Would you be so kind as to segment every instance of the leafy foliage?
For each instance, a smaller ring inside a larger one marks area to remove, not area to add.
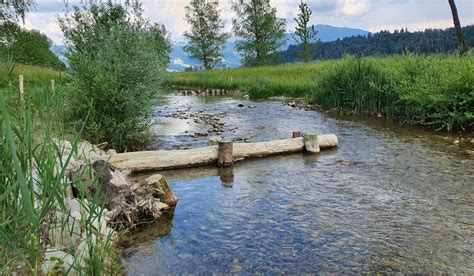
[[[198,59],[206,70],[211,69],[218,65],[223,60],[222,52],[224,48],[226,40],[229,38],[229,34],[220,32],[224,27],[224,23],[220,16],[221,11],[218,7],[218,1],[213,1],[209,2],[205,0],[192,0],[188,6],[186,6],[186,21],[191,25],[191,30],[184,33],[185,38],[188,40],[188,44],[184,48],[190,55],[192,57]]]
[[[66,69],[65,65],[49,50],[53,42],[45,35],[36,30],[26,30],[21,28],[14,22],[6,22],[0,26],[0,60],[4,62],[11,62],[28,65],[34,65],[54,68],[57,69],[62,70]]]
[[[389,119],[434,126],[439,129],[454,130],[471,130],[474,126],[474,69],[472,57],[462,58],[439,56],[424,57],[408,55],[383,59],[347,57],[326,70],[318,74],[316,86],[310,100],[324,107],[342,113],[375,115],[380,114]]]
[[[276,8],[270,6],[270,0],[237,0],[233,3],[232,8],[237,15],[233,20],[233,30],[235,35],[240,39],[236,44],[236,49],[242,54],[242,63],[246,66],[257,66],[275,63],[278,58],[277,51],[285,42],[285,20],[277,17],[276,12]]]
[[[115,4],[111,1],[101,4],[93,4],[87,9],[80,9],[75,6],[74,12],[59,20],[70,50],[68,58],[73,72],[72,77],[71,106],[74,107],[72,117],[84,124],[86,129],[88,138],[97,143],[106,141],[114,148],[120,151],[136,148],[146,142],[148,125],[146,117],[151,109],[153,98],[157,92],[162,81],[167,63],[169,62],[170,44],[165,28],[160,25],[151,25],[147,18],[143,16],[143,11],[139,2],[127,2],[124,6]]]
[[[319,44],[320,40],[316,38],[318,33],[314,25],[308,26],[312,13],[312,12],[308,4],[302,1],[298,7],[299,10],[298,17],[293,19],[296,21],[297,25],[294,36],[294,39],[297,45],[300,45],[298,55],[300,59],[304,62],[308,62],[312,60],[314,51]]]
[[[338,59],[347,54],[357,56],[380,56],[399,55],[409,53],[421,54],[444,53],[454,53],[459,49],[454,28],[447,29],[428,29],[424,31],[416,32],[410,32],[406,29],[396,30],[392,33],[388,31],[383,31],[365,36],[356,36],[330,42],[321,43],[314,52],[312,59],[315,60]],[[301,46],[297,45],[292,45],[285,51],[281,52],[281,60],[283,63],[294,62],[300,60],[298,55]],[[468,45],[474,45],[474,26],[466,26],[463,30]]]

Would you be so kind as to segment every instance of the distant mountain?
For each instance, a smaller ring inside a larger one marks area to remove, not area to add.
[[[316,28],[318,32],[318,37],[323,43],[354,36],[365,36],[369,34],[369,32],[361,29],[357,29],[319,24]],[[197,60],[190,58],[186,52],[184,52],[183,47],[186,43],[182,41],[179,41],[172,44],[172,51],[170,59],[170,64],[168,67],[168,71],[182,72],[188,67],[200,67],[201,65]],[[235,40],[229,40],[226,44],[223,54],[224,58],[224,64],[226,67],[235,68],[241,66],[239,54],[235,51]],[[67,47],[63,45],[54,45],[49,49],[55,54],[67,65],[67,59],[64,54],[67,52]],[[286,36],[287,43],[280,49],[283,51],[287,49],[291,45],[295,44],[293,37],[293,33],[287,33]]]
[[[323,43],[354,36],[365,36],[369,34],[369,32],[361,29],[357,29],[319,24],[316,28],[318,32],[318,37]],[[186,67],[200,67],[201,65],[197,60],[189,58],[187,53],[182,48],[185,44],[185,42],[179,41],[172,45],[173,49],[171,55],[170,64],[167,70],[178,72],[184,71]],[[226,67],[235,68],[240,66],[240,56],[235,50],[235,40],[230,40],[226,45],[223,55],[224,57],[224,63]],[[282,47],[282,51],[286,50],[289,46],[295,44],[293,37],[293,33],[287,33],[286,36],[287,43]]]
[[[446,29],[427,29],[423,31],[410,32],[406,29],[396,30],[392,32],[388,31],[382,31],[365,36],[354,36],[334,41],[324,42],[319,45],[313,54],[313,59],[317,60],[336,59],[341,59],[344,55],[363,56],[381,56],[400,55],[409,53],[422,54],[449,54],[458,51],[459,47],[454,28],[448,28]],[[298,54],[299,46],[292,45],[286,50],[280,53],[281,63],[290,63],[299,61]],[[463,26],[463,32],[468,45],[474,45],[474,25]]]

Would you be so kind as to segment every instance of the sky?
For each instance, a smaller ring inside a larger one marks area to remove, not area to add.
[[[453,25],[451,12],[447,0],[306,0],[314,12],[310,24],[325,24],[342,27],[358,28],[373,32],[384,30],[393,30],[403,28],[407,28],[411,31],[423,30],[427,28],[447,28]],[[78,0],[68,0],[68,7],[64,4],[64,0],[36,0],[36,5],[33,11],[28,14],[25,21],[24,27],[28,29],[37,29],[44,33],[53,40],[55,44],[63,44],[63,36],[57,21],[57,17],[65,12],[69,8],[82,2]],[[188,27],[184,19],[185,11],[184,7],[188,4],[190,0],[142,0],[146,14],[151,20],[165,25],[175,42],[183,39],[182,34]],[[295,24],[293,19],[297,13],[297,5],[302,0],[271,0],[271,4],[278,9],[278,16],[287,20],[287,31],[294,31]],[[474,24],[474,0],[456,0],[462,26]],[[227,31],[231,31],[231,20],[234,15],[231,9],[231,0],[219,0]],[[121,0],[112,0],[119,3]]]

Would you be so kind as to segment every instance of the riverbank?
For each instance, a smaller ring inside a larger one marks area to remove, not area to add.
[[[340,114],[356,114],[383,117],[390,120],[408,124],[427,125],[434,129],[469,132],[474,126],[474,114],[472,110],[474,103],[474,57],[460,58],[456,56],[435,55],[426,57],[409,55],[383,58],[367,58],[359,59],[348,56],[344,59],[305,64],[293,64],[267,67],[245,68],[221,71],[203,71],[169,74],[167,84],[171,86],[238,90],[248,94],[253,99],[281,96],[304,98],[307,103],[315,104],[326,110]]]
[[[50,274],[54,275],[71,273],[80,274],[116,274],[121,272],[121,268],[114,244],[116,236],[106,219],[106,209],[99,199],[84,192],[94,184],[97,180],[73,182],[83,184],[84,189],[74,190],[72,186],[72,172],[80,167],[85,170],[91,169],[91,163],[87,159],[80,161],[80,153],[95,148],[88,143],[81,141],[81,132],[76,130],[64,115],[68,109],[62,73],[46,68],[16,65],[10,75],[0,75],[0,153],[0,195],[0,272],[10,274]],[[24,93],[19,93],[18,84],[18,74],[24,74]],[[1,64],[1,70],[5,70],[5,64]],[[54,86],[50,80],[55,80]],[[67,140],[71,142],[60,142]]]

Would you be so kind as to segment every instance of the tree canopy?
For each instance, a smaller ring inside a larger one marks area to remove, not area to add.
[[[50,67],[57,69],[65,69],[65,66],[50,50],[52,42],[46,35],[41,33],[37,30],[26,30],[19,27],[15,22],[7,21],[2,24],[0,28],[0,59],[22,64]]]
[[[224,23],[220,16],[219,1],[192,0],[188,6],[186,6],[186,15],[185,19],[191,28],[183,34],[188,41],[187,44],[183,49],[190,54],[191,57],[200,61],[206,70],[211,69],[218,65],[223,59],[222,53],[226,41],[230,35],[221,31],[224,27]]]
[[[319,43],[319,39],[316,37],[318,33],[314,25],[309,26],[310,18],[311,20],[312,11],[307,3],[302,1],[298,7],[298,16],[294,19],[297,24],[295,31],[294,38],[296,44],[301,44],[298,55],[303,62],[307,62],[311,61],[313,57],[313,53]]]
[[[237,0],[233,3],[232,8],[237,15],[233,18],[233,30],[235,35],[239,40],[237,41],[236,48],[242,55],[242,63],[246,66],[256,66],[270,64],[276,62],[278,57],[277,53],[280,47],[284,45],[285,41],[285,30],[286,20],[276,17],[277,10],[270,5],[270,0]]]

